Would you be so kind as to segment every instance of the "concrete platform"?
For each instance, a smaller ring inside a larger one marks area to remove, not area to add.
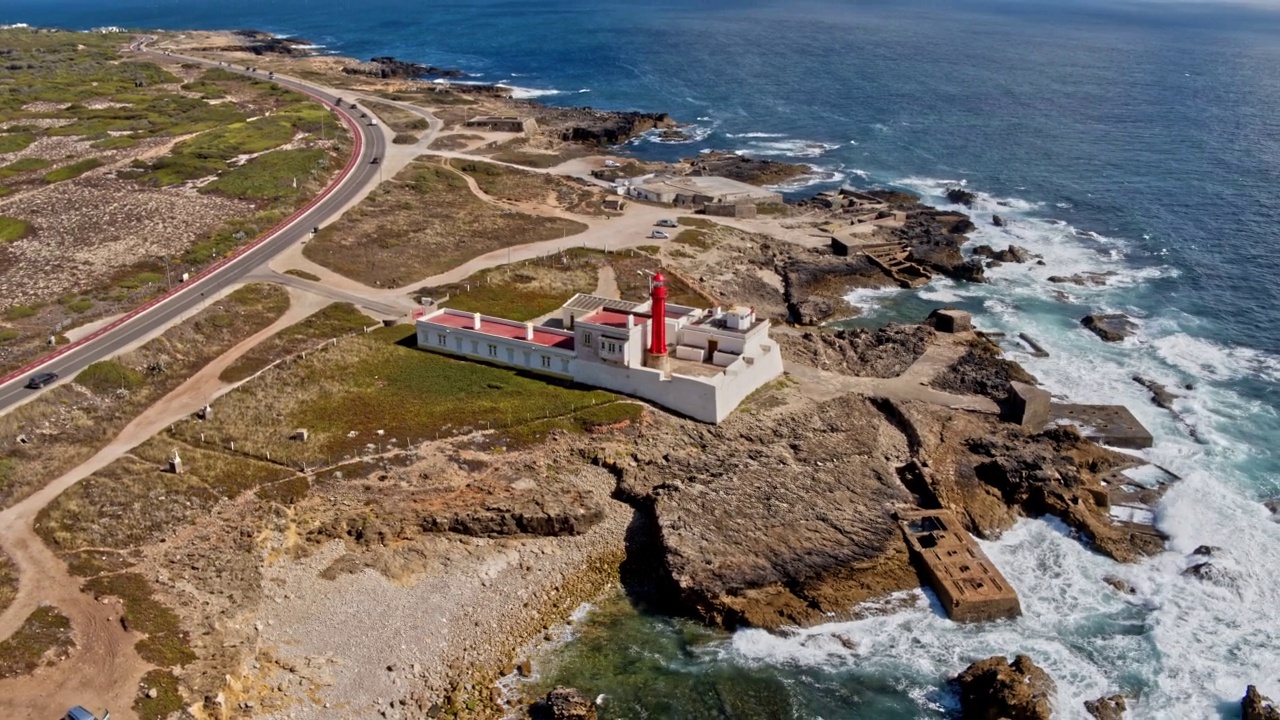
[[[898,512],[898,521],[918,570],[940,599],[946,613],[955,622],[975,622],[1016,617],[1022,614],[1017,594],[961,525],[950,510],[919,510]]]
[[[1130,449],[1145,449],[1153,446],[1153,436],[1126,407],[1118,405],[1084,405],[1053,403],[1050,409],[1050,422],[1066,421],[1078,426],[1084,436],[1101,444]]]

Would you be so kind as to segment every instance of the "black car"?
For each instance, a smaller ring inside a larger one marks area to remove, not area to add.
[[[40,389],[58,379],[58,374],[51,372],[44,372],[33,375],[25,386],[30,389]]]
[[[372,158],[371,163],[372,164],[379,164],[380,162],[380,158],[376,156]]]

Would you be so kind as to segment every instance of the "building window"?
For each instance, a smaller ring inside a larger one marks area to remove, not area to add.
[[[541,364],[543,368],[551,368],[551,357],[544,355],[541,358]]]
[[[447,335],[443,333],[438,333],[437,337],[438,345],[442,346],[447,346]]]
[[[584,336],[584,344],[591,347],[592,341],[592,334],[588,331]]]
[[[488,344],[487,348],[489,356],[494,357],[498,357],[498,346],[495,344]]]

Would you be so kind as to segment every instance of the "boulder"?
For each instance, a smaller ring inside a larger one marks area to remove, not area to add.
[[[559,686],[550,690],[543,699],[533,704],[530,710],[530,717],[536,720],[596,720],[597,716],[596,708],[590,698],[582,692],[574,688]]]
[[[1091,314],[1081,319],[1081,324],[1107,342],[1115,342],[1120,341],[1135,334],[1137,327],[1128,316],[1121,313],[1115,314]]]
[[[992,224],[997,227],[1006,227],[1006,222],[1001,216],[993,214],[992,217]]]
[[[1269,698],[1261,694],[1254,685],[1249,685],[1244,696],[1241,701],[1242,720],[1280,720],[1280,709],[1275,706]]]
[[[1051,699],[1055,691],[1055,686],[1051,678],[1026,655],[1018,655],[1011,664],[1005,656],[996,656],[973,663],[955,678],[959,687],[961,716],[965,720],[1049,720],[1051,716]]]
[[[1025,248],[1011,244],[1006,251],[1009,262],[1022,263],[1028,262],[1032,257],[1031,252]]]
[[[1108,575],[1103,578],[1104,582],[1119,592],[1130,595],[1136,594],[1136,590],[1126,581],[1113,575]]]
[[[1127,708],[1124,696],[1118,694],[1084,702],[1085,709],[1092,716],[1098,720],[1123,720]]]
[[[959,187],[946,188],[945,196],[950,203],[963,205],[970,208],[976,198],[976,194]]]
[[[1163,409],[1172,410],[1174,401],[1177,397],[1168,390],[1165,386],[1158,382],[1138,375],[1133,375],[1132,380],[1146,388],[1152,393],[1152,403]]]
[[[955,268],[951,275],[957,279],[978,283],[986,283],[985,269],[981,261],[974,259],[970,259]]]
[[[1049,282],[1060,283],[1068,283],[1083,286],[1103,286],[1107,284],[1107,278],[1115,273],[1111,271],[1105,272],[1095,272],[1077,273],[1070,276],[1053,275],[1047,278]]]

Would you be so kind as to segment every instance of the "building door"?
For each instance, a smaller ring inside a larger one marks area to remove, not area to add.
[[[713,362],[715,353],[718,351],[718,340],[714,339],[708,339],[708,353],[707,362]]]

